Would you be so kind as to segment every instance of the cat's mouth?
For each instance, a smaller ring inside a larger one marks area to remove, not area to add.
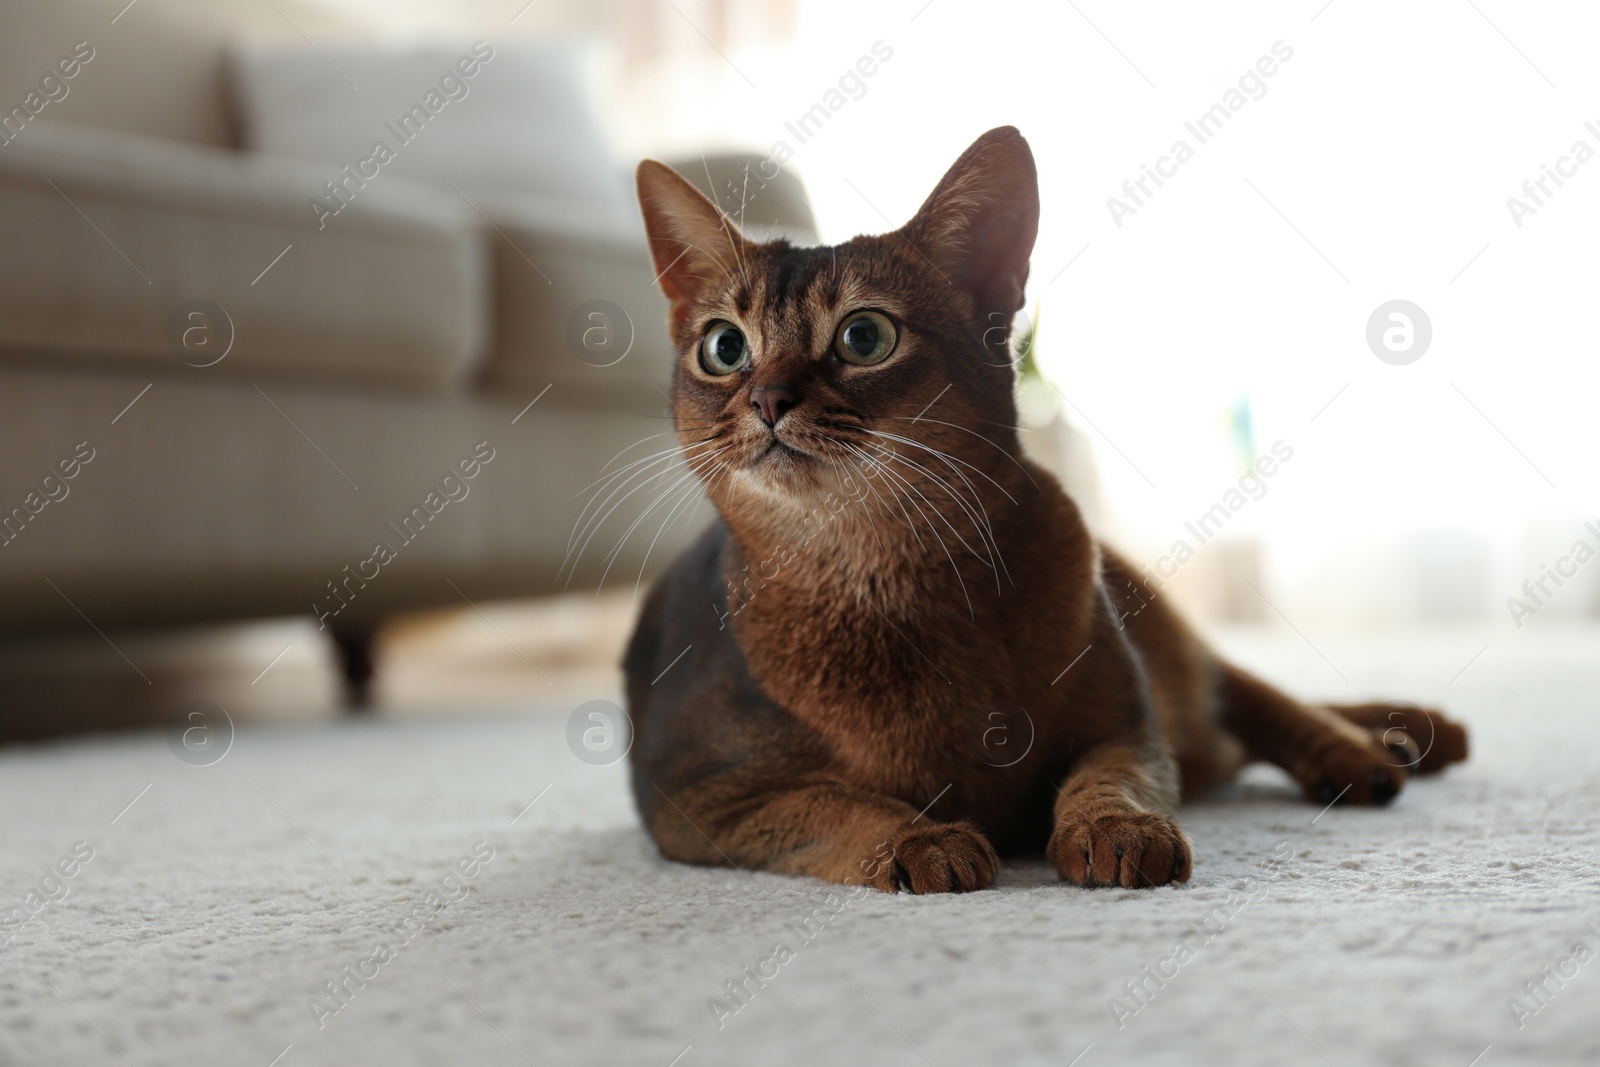
[[[783,441],[774,434],[767,445],[751,460],[750,466],[756,467],[769,460],[777,461],[785,459],[793,460],[810,458],[809,454]]]

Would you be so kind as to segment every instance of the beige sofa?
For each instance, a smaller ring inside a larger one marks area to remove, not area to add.
[[[595,587],[614,543],[650,494],[642,492],[597,534],[578,566],[563,569],[585,489],[619,452],[667,429],[664,314],[637,219],[534,196],[479,199],[394,176],[375,183],[322,231],[305,201],[330,172],[327,164],[241,151],[225,78],[226,50],[242,36],[291,24],[297,33],[352,32],[296,5],[144,0],[110,24],[104,4],[66,0],[0,16],[0,109],[15,106],[0,153],[0,633],[309,613],[341,641],[353,680],[364,680],[364,645],[377,621],[398,609]],[[764,193],[763,210],[778,227],[807,239],[812,222],[798,185],[786,175]],[[653,517],[617,553],[607,582],[633,586],[658,523]],[[648,567],[667,558],[688,532],[681,523],[656,542]],[[96,55],[67,80],[59,63],[86,39]],[[720,157],[694,172],[719,180],[739,161]],[[596,300],[624,313],[592,319]]]

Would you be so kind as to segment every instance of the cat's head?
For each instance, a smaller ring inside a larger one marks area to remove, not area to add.
[[[660,163],[645,160],[638,169],[638,191],[660,285],[670,303],[669,326],[677,353],[671,400],[685,454],[726,516],[728,498],[752,491],[759,499],[809,502],[847,479],[871,478],[876,463],[884,489],[923,482],[918,467],[949,477],[952,464],[934,459],[936,452],[989,470],[997,450],[1015,454],[1014,366],[1009,343],[1011,321],[1021,306],[1039,214],[1033,154],[1016,128],[1002,127],[982,135],[953,165],[909,223],[889,234],[859,237],[838,246],[797,248],[784,241],[754,243],[684,178]]]

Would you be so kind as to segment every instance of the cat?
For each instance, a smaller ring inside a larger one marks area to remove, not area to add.
[[[1300,703],[1212,653],[1163,599],[1139,591],[1137,569],[1092,538],[1071,499],[1019,446],[1009,325],[1022,305],[1039,210],[1035,162],[1022,134],[1008,126],[988,131],[963,153],[904,228],[823,248],[753,242],[681,175],[650,159],[637,168],[637,190],[676,353],[671,399],[681,450],[719,515],[651,589],[625,656],[633,790],[644,825],[668,859],[787,873],[914,894],[984,889],[996,878],[1000,855],[1043,851],[1065,881],[1080,886],[1156,887],[1190,878],[1194,850],[1172,815],[1180,801],[1231,779],[1246,762],[1265,759],[1287,770],[1314,803],[1387,804],[1409,777],[1467,757],[1467,732],[1440,714],[1404,704],[1315,705]],[[1014,724],[1015,747],[1001,760],[991,732],[1001,720]]]

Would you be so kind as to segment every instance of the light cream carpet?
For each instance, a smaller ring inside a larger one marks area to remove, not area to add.
[[[1230,635],[1233,653],[1304,695],[1404,697],[1443,704],[1473,727],[1474,759],[1445,777],[1415,782],[1389,811],[1318,810],[1297,800],[1277,773],[1259,768],[1231,793],[1181,813],[1199,854],[1188,886],[1143,892],[1066,889],[1041,862],[1008,867],[997,888],[965,897],[842,899],[822,883],[663,863],[636,824],[622,764],[595,768],[572,756],[565,738],[570,704],[547,706],[536,691],[516,714],[250,727],[210,766],[182,762],[160,733],[92,739],[0,750],[0,962],[0,1063],[33,1065],[586,1064],[1057,1064],[1411,1064],[1444,1067],[1595,1063],[1600,1056],[1600,926],[1600,633],[1533,629],[1303,641],[1292,633]]]

